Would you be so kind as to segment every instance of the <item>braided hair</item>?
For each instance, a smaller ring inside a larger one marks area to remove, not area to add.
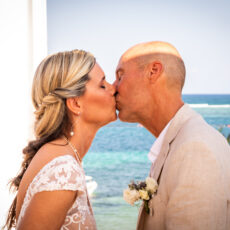
[[[72,50],[74,51],[60,52],[46,57],[40,64],[37,69],[33,80],[32,91],[32,99],[35,110],[35,118],[34,131],[36,139],[29,142],[27,146],[23,150],[24,159],[21,165],[21,168],[17,176],[10,181],[10,188],[17,192],[21,181],[25,172],[36,153],[46,143],[56,139],[67,132],[71,125],[67,115],[66,104],[65,102],[67,98],[83,96],[86,88],[86,84],[90,79],[88,74],[95,65],[96,61],[93,55],[83,50]],[[9,209],[6,222],[2,229],[10,229],[16,226],[16,215],[17,193]]]

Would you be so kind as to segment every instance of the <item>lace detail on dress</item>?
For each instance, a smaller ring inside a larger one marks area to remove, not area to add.
[[[86,188],[85,177],[84,171],[78,163],[75,158],[69,155],[66,155],[55,158],[42,168],[30,184],[26,193],[17,224],[21,221],[30,202],[32,198],[36,193],[44,191],[67,190],[79,191],[77,198],[68,212],[64,223],[61,230],[84,229],[96,229],[96,226],[88,196]]]

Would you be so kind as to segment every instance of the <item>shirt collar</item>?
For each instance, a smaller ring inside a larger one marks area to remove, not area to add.
[[[154,163],[157,158],[158,154],[159,155],[162,145],[165,135],[172,120],[170,120],[163,130],[162,130],[160,134],[153,144],[151,148],[149,154],[148,152],[148,157],[151,162]]]

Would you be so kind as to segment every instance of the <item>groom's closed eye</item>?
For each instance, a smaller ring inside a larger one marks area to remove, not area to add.
[[[118,69],[116,73],[116,78],[119,82],[120,81],[123,73],[122,69]]]

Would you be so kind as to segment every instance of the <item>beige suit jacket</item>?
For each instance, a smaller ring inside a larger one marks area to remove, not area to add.
[[[226,230],[230,230],[230,147],[225,138],[217,131],[205,122],[200,115],[193,111],[188,105],[184,105],[176,114],[171,123],[164,138],[161,150],[156,161],[152,166],[149,175],[159,182],[159,187],[156,194],[149,202],[150,214],[146,213],[142,206],[140,209],[137,226],[137,230]]]

